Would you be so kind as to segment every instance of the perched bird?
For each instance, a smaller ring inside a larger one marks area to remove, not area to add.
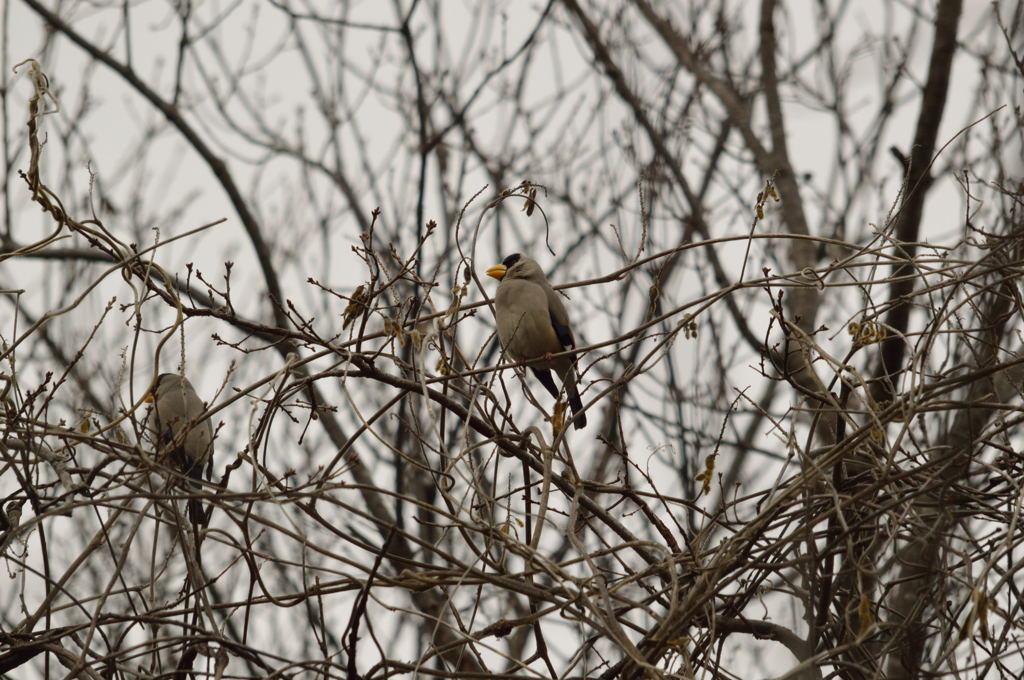
[[[198,490],[200,481],[204,478],[204,467],[212,452],[213,432],[209,419],[199,417],[205,410],[205,406],[188,380],[176,374],[165,373],[159,375],[153,387],[147,395],[146,401],[154,403],[147,424],[162,457],[169,456],[173,464],[193,481],[190,485],[191,490]],[[205,514],[199,499],[190,499],[188,508],[190,520],[197,526],[205,523]]]
[[[551,376],[551,369],[557,373],[565,388],[569,405],[574,416],[574,428],[581,429],[587,425],[577,386],[578,379],[574,353],[556,357],[551,355],[574,349],[575,343],[565,308],[559,296],[550,285],[537,262],[517,252],[505,258],[502,263],[487,269],[486,274],[500,281],[495,298],[495,310],[497,333],[503,349],[516,361],[531,361],[529,368],[556,400],[560,394]]]

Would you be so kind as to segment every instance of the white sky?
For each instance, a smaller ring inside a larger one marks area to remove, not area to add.
[[[60,38],[43,65],[65,113],[76,111],[86,100],[91,111],[75,134],[87,142],[93,170],[106,186],[119,213],[101,215],[111,230],[128,240],[132,228],[159,226],[163,238],[223,217],[229,221],[196,238],[161,250],[160,262],[182,275],[187,261],[218,282],[226,259],[235,262],[234,276],[240,312],[256,315],[266,311],[258,269],[236,215],[222,190],[212,186],[209,170],[175,135],[164,132],[144,165],[137,165],[136,149],[162,117],[101,65],[89,72],[87,101],[80,81],[90,62],[79,48]],[[328,243],[317,240],[318,227],[296,190],[309,180],[322,190],[325,181],[302,176],[295,163],[276,161],[257,174],[253,165],[262,154],[212,115],[214,101],[185,98],[202,116],[190,116],[206,139],[228,162],[244,190],[256,186],[258,216],[278,253],[305,252],[299,263],[282,272],[286,294],[320,316],[329,327],[341,311],[304,282],[309,275],[346,293],[367,277],[349,247],[358,240],[359,223],[340,196],[325,192],[333,215]],[[346,73],[347,91],[326,94],[353,108],[372,174],[385,178],[377,187],[359,184],[365,210],[380,205],[385,223],[413,224],[415,207],[414,139],[394,110],[389,94],[360,83],[360,75],[373,73],[386,84],[406,68],[394,37],[375,31],[347,31],[343,45],[325,44],[304,24],[320,74]],[[267,2],[197,2],[197,16],[231,13],[216,33],[223,56],[201,46],[201,63],[188,63],[186,81],[196,88],[204,77],[223,80],[221,63],[259,63],[266,54],[274,57],[244,84],[264,98],[252,104],[285,140],[302,139],[311,150],[323,145],[323,131],[314,124],[317,101],[297,50],[276,51],[290,28],[280,12]],[[560,159],[583,148],[595,164],[615,133],[644,150],[643,136],[628,117],[613,119],[622,108],[609,107],[608,116],[581,130],[576,126],[590,114],[586,106],[568,107],[553,95],[563,86],[585,103],[593,103],[596,90],[589,52],[572,29],[554,34],[531,74],[526,102],[546,102],[572,133],[550,139],[550,158],[536,159],[531,180],[574,191],[581,199],[608,200],[602,180],[613,182],[620,168],[567,168]],[[516,48],[535,25],[539,3],[501,2],[490,30],[477,28],[473,2],[441,2],[447,36],[438,50],[423,36],[416,49],[425,66],[448,63],[470,92],[488,69]],[[131,60],[137,73],[167,97],[176,50],[175,19],[167,3],[150,0],[131,5]],[[791,157],[798,172],[811,174],[811,188],[825,189],[836,139],[833,118],[794,97],[786,102]],[[9,108],[31,93],[27,79],[10,74],[12,63],[38,56],[44,30],[35,15],[21,2],[3,0],[8,16],[5,78],[14,93]],[[505,129],[509,113],[501,90],[516,85],[501,75],[472,112],[480,139],[494,149],[515,148],[529,132]],[[939,141],[947,142],[973,118],[976,62],[961,57],[957,59]],[[117,27],[120,3],[75,3],[75,28],[124,58],[126,40]],[[909,13],[900,3],[861,0],[851,3],[851,22],[838,34],[837,43],[856,51],[865,31],[881,31],[885,12],[892,10],[896,27],[905,26]],[[849,73],[848,104],[871,114],[879,96],[879,51],[868,43]],[[959,233],[964,205],[960,191],[936,187],[925,212],[926,236],[946,239]],[[610,285],[573,293],[581,334],[591,342],[608,337],[609,329],[601,314],[621,289]],[[88,172],[76,159],[67,167],[58,144],[47,146],[47,179],[82,211],[88,191]],[[201,394],[210,395],[219,387],[232,354],[213,346],[209,327],[197,322],[189,328],[189,354],[220,368],[195,380]],[[29,242],[50,226],[17,187],[12,228],[18,241]],[[785,40],[805,48],[816,36],[809,23],[816,1],[786,3],[792,22],[783,35]],[[988,1],[965,1],[961,37],[981,46],[994,39],[991,29],[978,30],[991,10]],[[577,259],[561,280],[584,279],[616,265],[611,246]],[[890,180],[875,202],[865,202],[853,220],[867,233],[870,223],[881,224],[899,186]],[[441,221],[490,180],[478,169],[470,175],[458,205],[441,205],[431,190],[424,217]],[[389,2],[354,2],[349,20],[394,26],[396,16]],[[633,194],[607,220],[621,229],[627,246],[635,247],[640,232]],[[92,318],[113,294],[128,302],[131,292],[116,272],[92,297],[82,312]],[[888,135],[906,154],[918,108],[912,103],[895,116]],[[695,385],[701,385],[701,344],[714,340],[703,336],[679,357],[681,370],[693,371]],[[734,204],[712,205],[713,217],[732,222],[736,234],[748,229],[750,215],[737,215]],[[922,81],[931,39],[920,37],[910,70]],[[57,283],[30,302],[37,310],[66,294]],[[628,74],[647,95],[657,87],[648,73],[637,68]],[[67,132],[65,115],[45,119],[51,137]],[[116,374],[117,359],[90,356],[106,377]],[[487,237],[477,269],[485,268],[499,249]],[[743,246],[721,251],[737,276]],[[694,279],[680,278],[673,299],[686,300]],[[748,365],[736,368],[737,388],[754,381]],[[244,415],[236,415],[228,433],[237,436],[248,426]],[[553,242],[559,254],[573,241],[556,230]],[[17,277],[44,276],[43,266],[29,265]],[[747,270],[756,276],[768,254],[758,254]],[[555,225],[566,223],[564,206],[551,210]],[[362,174],[354,155],[345,161],[354,178]],[[434,123],[448,123],[444,107],[436,104]],[[237,102],[230,110],[248,124],[252,120]],[[135,216],[130,207],[138,196],[145,209]],[[1011,105],[1019,93],[993,94]],[[551,260],[538,244],[535,254],[544,265]],[[262,366],[260,371],[243,370],[246,379],[273,369]],[[540,222],[522,219],[521,228],[536,229]],[[638,47],[657,60],[656,45]],[[671,230],[667,215],[655,228]],[[326,13],[335,3],[323,2],[316,4]],[[11,279],[13,270],[0,267],[0,275]],[[764,227],[779,228],[771,214]],[[19,126],[25,116],[8,111]],[[899,176],[888,158],[888,176]],[[756,29],[756,12],[745,18]],[[556,8],[559,23],[566,13]],[[845,312],[833,309],[833,320]]]

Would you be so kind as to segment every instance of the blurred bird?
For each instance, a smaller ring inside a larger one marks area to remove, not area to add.
[[[207,409],[188,380],[176,374],[165,373],[158,376],[155,384],[146,397],[146,401],[154,403],[146,427],[152,432],[161,457],[169,456],[175,466],[192,480],[189,484],[190,491],[198,491],[200,482],[204,477],[204,467],[212,452],[213,434],[211,422],[206,418],[199,420],[199,416]],[[197,526],[205,523],[205,514],[201,502],[197,499],[190,499],[188,504],[190,521]]]
[[[9,502],[4,510],[0,514],[0,556],[3,556],[9,546],[19,534],[19,529],[22,512],[22,507],[25,503],[25,499],[16,499]]]
[[[574,429],[582,429],[587,423],[577,386],[578,379],[574,353],[556,357],[551,355],[574,349],[575,343],[565,308],[559,296],[550,285],[537,262],[517,252],[505,258],[502,263],[488,268],[486,274],[500,281],[495,298],[495,310],[497,333],[503,349],[516,361],[531,361],[529,368],[545,388],[557,399],[560,393],[551,376],[551,369],[557,373],[565,388],[569,405],[574,416]]]

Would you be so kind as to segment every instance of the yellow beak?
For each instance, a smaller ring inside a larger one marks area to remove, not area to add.
[[[151,390],[144,395],[143,401],[145,403],[153,403],[154,399],[153,391]]]
[[[505,265],[501,264],[496,264],[485,271],[487,275],[496,279],[500,280],[506,275],[507,269]]]

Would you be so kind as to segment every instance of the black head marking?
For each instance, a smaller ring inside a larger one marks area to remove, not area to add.
[[[508,256],[501,262],[507,269],[511,269],[521,258],[521,253],[515,253]]]

